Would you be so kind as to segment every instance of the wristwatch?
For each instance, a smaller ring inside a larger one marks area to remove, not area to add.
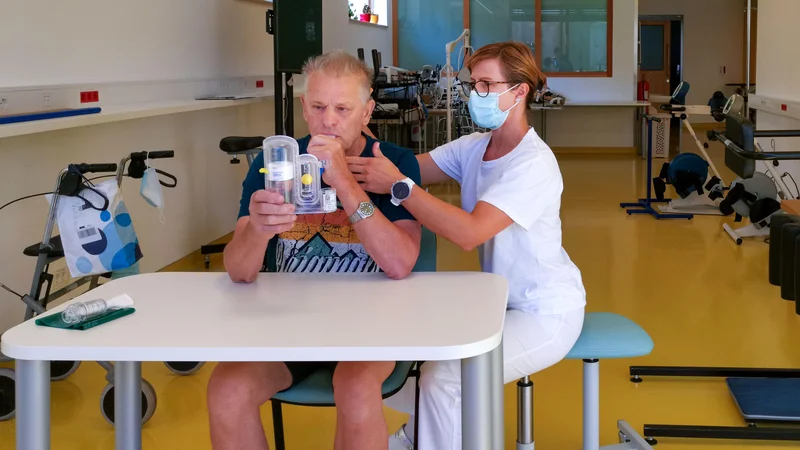
[[[412,188],[415,184],[411,178],[405,178],[405,179],[397,181],[392,185],[390,192],[392,197],[391,202],[393,205],[398,206],[405,200],[410,196]]]
[[[352,224],[370,217],[374,214],[375,210],[375,205],[371,202],[361,202],[358,207],[355,213],[349,216],[349,220]]]

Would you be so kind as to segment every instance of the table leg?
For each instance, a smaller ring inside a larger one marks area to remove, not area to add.
[[[542,109],[541,112],[541,137],[544,142],[547,143],[546,130],[546,113],[547,115],[546,109]]]
[[[491,402],[493,413],[492,419],[493,435],[493,450],[503,450],[505,447],[505,438],[504,431],[505,427],[504,418],[504,375],[503,352],[503,344],[502,340],[498,347],[490,353],[491,357],[491,371],[492,397]]]
[[[462,360],[462,450],[483,450],[490,449],[492,445],[492,427],[491,402],[492,390],[489,385],[491,381],[491,354],[488,353]]]
[[[142,446],[141,440],[142,402],[141,398],[142,394],[141,387],[141,362],[117,362],[114,369],[115,379],[114,385],[115,405],[115,437],[117,450],[141,450]]]
[[[29,450],[48,450],[50,446],[50,361],[15,360],[16,378],[15,390],[16,404],[16,448]]]
[[[504,411],[495,409],[502,406],[502,397],[495,399],[497,390],[493,383],[495,377],[492,372],[502,373],[502,345],[487,353],[470,358],[462,360],[462,450],[502,450],[502,446],[498,448],[494,447],[503,433],[502,419]],[[499,361],[500,369],[494,368]],[[500,351],[500,358],[496,355]]]

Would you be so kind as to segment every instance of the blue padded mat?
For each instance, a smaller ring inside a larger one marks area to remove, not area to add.
[[[726,380],[728,387],[743,417],[747,420],[758,421],[789,421],[796,422],[800,421],[800,379],[790,378],[743,378],[733,377]]]

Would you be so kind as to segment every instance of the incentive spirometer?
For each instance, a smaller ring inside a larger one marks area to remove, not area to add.
[[[284,196],[285,203],[295,204],[295,214],[314,214],[335,212],[337,208],[336,191],[333,187],[323,188],[321,180],[324,169],[324,162],[313,155],[307,154],[300,155],[298,142],[290,136],[279,136],[267,137],[263,142],[263,150],[264,168],[259,170],[265,175],[265,185],[267,189],[277,192]]]

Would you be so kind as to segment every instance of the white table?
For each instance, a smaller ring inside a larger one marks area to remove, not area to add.
[[[115,361],[115,403],[116,449],[141,450],[141,361],[407,361],[462,360],[462,414],[465,450],[503,449],[503,409],[502,336],[508,291],[506,279],[486,273],[443,272],[439,273],[415,273],[403,281],[388,280],[383,274],[261,274],[253,284],[233,284],[225,273],[163,273],[138,275],[109,282],[73,300],[106,299],[125,292],[135,300],[136,313],[87,331],[74,331],[35,326],[32,319],[4,333],[1,352],[16,359],[17,448],[27,450],[50,449],[49,421],[50,401],[49,360]],[[62,305],[47,314],[60,312],[66,305]]]
[[[568,107],[599,107],[622,108],[633,108],[635,112],[634,123],[634,134],[635,146],[639,154],[641,154],[642,139],[641,126],[641,118],[646,110],[651,104],[649,101],[571,101],[567,100],[563,106],[550,106],[539,104],[531,104],[531,111],[541,111],[541,130],[540,135],[542,140],[546,142],[546,116],[548,111],[562,110]]]

